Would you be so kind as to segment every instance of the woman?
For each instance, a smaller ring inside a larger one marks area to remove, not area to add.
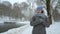
[[[48,19],[46,15],[44,14],[43,9],[42,7],[38,7],[37,6],[36,13],[32,18],[30,22],[30,25],[34,27],[33,28],[32,34],[46,34],[46,31],[45,27],[49,27],[50,24],[48,23]]]

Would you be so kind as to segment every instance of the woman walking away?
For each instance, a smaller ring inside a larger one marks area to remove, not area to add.
[[[37,7],[36,12],[35,10],[36,13],[32,18],[30,22],[30,25],[34,27],[33,28],[32,34],[46,34],[46,29],[45,28],[50,26],[50,24],[48,22],[48,17],[45,15],[42,7]]]

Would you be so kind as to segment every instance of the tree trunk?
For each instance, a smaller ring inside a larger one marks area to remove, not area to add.
[[[52,20],[50,8],[50,0],[46,0],[46,3],[47,11],[49,18],[49,23],[52,24]]]

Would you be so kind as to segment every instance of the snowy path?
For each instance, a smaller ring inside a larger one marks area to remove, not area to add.
[[[0,33],[1,34],[31,34],[33,28],[29,25],[26,25],[21,27],[13,29],[12,29],[6,32],[2,33]],[[49,28],[46,28],[47,34],[60,34],[60,23],[56,23],[52,24]]]

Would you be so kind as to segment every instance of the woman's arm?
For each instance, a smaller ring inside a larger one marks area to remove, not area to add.
[[[30,21],[30,25],[32,26],[36,25],[36,19],[34,15]]]
[[[44,21],[43,20],[35,16],[33,16],[30,22],[30,25],[33,26],[40,24]]]
[[[43,24],[45,27],[49,27],[50,25],[50,23],[48,23],[48,17],[46,16],[44,21],[43,19]]]

